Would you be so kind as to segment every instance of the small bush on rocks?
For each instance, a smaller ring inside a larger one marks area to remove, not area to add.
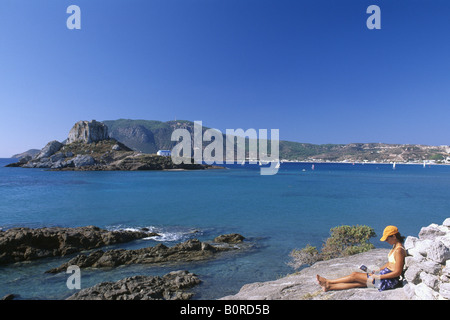
[[[304,249],[295,249],[290,253],[291,261],[287,264],[295,269],[299,269],[302,265],[311,265],[318,261],[333,259],[338,257],[347,256],[368,251],[374,249],[374,245],[369,242],[370,238],[376,236],[374,229],[368,226],[362,226],[358,225],[354,226],[343,225],[330,229],[330,236],[323,245],[320,253],[317,248],[308,244]]]

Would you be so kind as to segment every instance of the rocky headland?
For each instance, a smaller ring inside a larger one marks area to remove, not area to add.
[[[191,239],[173,246],[168,247],[161,243],[154,246],[131,250],[125,249],[97,250],[88,254],[80,254],[60,266],[47,271],[47,273],[57,273],[65,271],[71,265],[76,265],[80,268],[105,268],[116,267],[121,265],[138,264],[152,264],[189,262],[200,261],[210,259],[219,253],[227,251],[241,249],[246,246],[235,245],[241,243],[244,238],[240,235],[228,235],[226,239],[232,239],[215,243],[202,242],[197,239]],[[242,239],[239,241],[235,241],[236,238]],[[221,240],[225,236],[220,236]]]
[[[217,168],[213,166],[194,163],[191,159],[179,164],[175,164],[170,157],[166,157],[153,154],[144,154],[134,151],[122,143],[110,137],[108,132],[108,128],[104,123],[93,120],[91,121],[80,121],[76,123],[70,131],[67,139],[63,142],[55,141],[51,141],[37,154],[33,156],[27,155],[20,158],[18,162],[7,165],[7,167],[38,168],[43,168],[53,170],[83,170],[110,171],[121,170],[125,171],[148,170],[189,170]]]
[[[386,263],[389,249],[375,249],[356,255],[318,262],[296,273],[273,281],[245,284],[237,294],[223,297],[222,300],[450,300],[450,217],[444,221],[442,225],[432,224],[420,230],[418,237],[408,236],[405,242],[405,248],[407,252],[404,274],[401,287],[381,292],[374,288],[360,288],[338,291],[323,291],[316,281],[317,273],[328,279],[338,278],[359,270],[359,266],[363,264],[372,269],[378,268]]]
[[[4,231],[0,229],[0,265],[23,261],[27,261],[50,257],[64,256],[85,250],[95,249],[104,246],[124,243],[143,238],[157,235],[158,234],[145,231],[135,231],[123,230],[111,231],[99,228],[95,226],[88,226],[84,227],[67,228],[59,227],[50,227],[33,229],[29,228],[12,228]]]

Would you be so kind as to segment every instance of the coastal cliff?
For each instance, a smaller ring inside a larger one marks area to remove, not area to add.
[[[363,264],[371,268],[378,268],[386,263],[389,249],[375,249],[356,255],[318,262],[296,273],[273,281],[252,283],[243,286],[237,294],[224,297],[221,300],[450,300],[450,217],[444,221],[442,225],[432,224],[420,230],[418,237],[408,236],[405,242],[407,253],[404,276],[401,287],[380,292],[374,288],[360,288],[337,291],[331,291],[323,292],[321,288],[316,281],[316,275],[319,274],[326,278],[338,278],[359,270],[359,266]]]
[[[67,143],[69,144],[75,142],[91,143],[109,139],[108,128],[105,124],[92,120],[91,122],[85,121],[80,121],[75,124],[70,131],[68,136]]]
[[[109,171],[120,170],[124,171],[147,170],[192,170],[214,168],[211,166],[194,163],[191,159],[185,159],[184,163],[176,164],[173,162],[171,157],[165,157],[154,154],[144,154],[134,151],[122,143],[114,139],[109,137],[108,127],[103,123],[94,120],[90,121],[80,121],[75,124],[70,131],[67,139],[64,143],[55,140],[50,142],[33,157],[29,155],[21,158],[18,162],[7,165],[7,167],[38,168],[44,168],[54,170],[84,170]]]

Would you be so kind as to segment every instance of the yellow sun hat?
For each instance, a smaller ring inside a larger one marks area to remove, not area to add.
[[[386,241],[387,237],[388,237],[395,234],[399,232],[397,227],[393,226],[388,226],[384,229],[382,239],[381,237],[380,241]]]

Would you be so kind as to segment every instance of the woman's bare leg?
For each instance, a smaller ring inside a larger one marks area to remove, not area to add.
[[[353,288],[363,287],[367,287],[367,273],[354,272],[347,276],[341,278],[330,280],[317,275],[317,281],[322,287],[324,291],[335,290],[341,290]]]

